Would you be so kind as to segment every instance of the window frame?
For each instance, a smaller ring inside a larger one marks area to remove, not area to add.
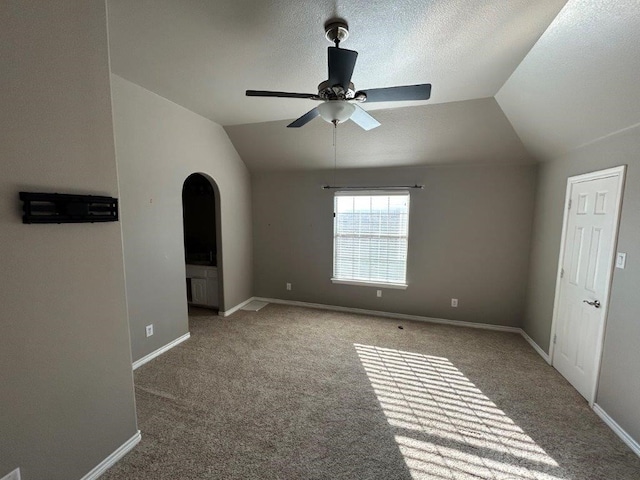
[[[407,278],[408,262],[410,211],[411,213],[410,202],[411,196],[409,190],[337,190],[334,194],[333,202],[334,214],[333,237],[332,262],[332,273],[331,282],[335,284],[340,284],[405,290],[408,286]],[[336,277],[336,230],[338,218],[337,209],[337,198],[341,196],[346,196],[350,197],[361,196],[371,197],[376,196],[382,197],[397,196],[406,197],[407,201],[406,248],[406,252],[404,264],[404,282],[389,282],[373,280],[373,281],[358,279],[340,278]]]

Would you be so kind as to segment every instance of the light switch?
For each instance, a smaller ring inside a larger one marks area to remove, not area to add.
[[[616,256],[616,268],[623,269],[625,268],[626,260],[626,253],[624,253],[618,252]]]

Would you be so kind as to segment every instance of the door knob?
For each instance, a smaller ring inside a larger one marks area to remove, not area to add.
[[[596,308],[600,308],[601,304],[600,301],[596,300],[593,301],[583,300],[583,302],[595,307]]]

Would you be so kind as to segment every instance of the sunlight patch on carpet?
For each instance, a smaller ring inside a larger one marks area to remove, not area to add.
[[[390,425],[395,431],[395,440],[414,479],[456,480],[479,479],[511,480],[515,479],[538,480],[566,480],[564,473],[555,460],[550,456],[452,364],[447,358],[426,355],[366,345],[353,344]]]

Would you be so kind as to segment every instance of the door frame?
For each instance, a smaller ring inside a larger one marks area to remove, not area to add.
[[[560,249],[557,272],[551,332],[549,343],[549,364],[553,366],[556,333],[558,325],[559,307],[561,288],[561,276],[564,260],[564,254],[566,247],[569,205],[571,194],[571,187],[575,184],[593,180],[618,176],[618,191],[615,205],[614,216],[612,251],[609,261],[610,265],[607,271],[604,296],[601,301],[603,313],[603,320],[597,335],[595,366],[596,377],[590,395],[587,399],[590,406],[594,405],[599,382],[605,330],[607,321],[611,288],[616,255],[623,194],[626,172],[626,164],[616,167],[569,177],[567,181],[565,196],[563,220]]]
[[[201,176],[209,182],[213,189],[215,208],[215,222],[217,273],[218,309],[218,315],[225,311],[224,289],[224,265],[222,238],[222,200],[220,190],[217,182],[211,175],[202,171],[193,171],[185,176],[181,184],[182,193],[185,183],[189,178],[196,174]],[[184,240],[184,213],[181,224],[182,230],[182,237]],[[185,258],[184,244],[183,242],[182,254],[182,258]],[[185,305],[189,305],[185,296]],[[181,205],[184,209],[184,204],[181,199]]]

